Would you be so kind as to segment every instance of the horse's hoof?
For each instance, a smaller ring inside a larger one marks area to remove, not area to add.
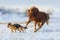
[[[33,31],[36,32],[36,30]]]
[[[22,32],[20,31],[19,31],[20,33]]]

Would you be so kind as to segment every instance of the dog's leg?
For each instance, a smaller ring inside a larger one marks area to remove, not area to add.
[[[24,34],[25,29],[24,26],[22,29],[22,30]]]
[[[15,28],[14,26],[13,31],[16,32],[16,27]]]
[[[20,28],[19,26],[18,31],[21,32],[21,27]]]
[[[35,20],[34,28],[34,32],[36,32],[36,26],[37,22]]]
[[[11,32],[14,32],[12,29]]]
[[[16,32],[16,30],[13,31]]]
[[[25,30],[22,30],[23,34]]]

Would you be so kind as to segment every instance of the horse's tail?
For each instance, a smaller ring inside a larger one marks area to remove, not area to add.
[[[50,14],[46,14],[47,19],[46,22],[47,26],[48,25],[50,16],[48,15]]]
[[[54,10],[52,9],[48,9],[46,16],[47,14],[47,22],[46,20],[47,26],[50,18],[50,14],[51,16]]]
[[[52,15],[52,13],[55,11],[52,9],[48,9],[47,12],[47,14]]]

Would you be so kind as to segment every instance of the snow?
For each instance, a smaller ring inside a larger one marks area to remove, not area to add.
[[[35,28],[31,26],[35,26],[34,25],[32,21],[28,26],[28,30],[27,28],[24,32],[17,32],[19,31],[13,32],[12,33],[8,27],[7,26],[8,21],[9,22],[14,23],[18,23],[22,25],[23,26],[27,25],[26,24],[25,22],[27,22],[28,18],[28,17],[21,13],[18,15],[16,11],[14,10],[15,11],[11,13],[13,14],[6,13],[8,14],[3,14],[3,15],[1,13],[0,11],[0,16],[1,15],[0,17],[0,22],[2,22],[2,24],[0,24],[0,40],[60,40],[60,18],[59,14],[60,16],[59,11],[54,11],[54,12],[51,17],[49,21],[49,25],[48,25],[45,23],[41,29],[36,32],[33,31],[33,28]],[[14,13],[15,13],[15,14],[14,15]],[[4,25],[4,23],[5,23],[5,24]]]
[[[1,37],[0,35],[0,40],[60,40],[59,36],[60,38],[60,31],[54,31],[59,29],[58,28],[54,28],[53,24],[52,27],[50,24],[50,27],[48,26],[45,27],[45,24],[44,27],[43,27],[37,32],[33,32],[33,28],[32,30],[30,26],[29,29],[28,29],[23,33],[24,32],[19,33],[21,32],[12,32],[8,29],[6,24],[0,24],[0,33]],[[56,26],[55,25],[55,27],[56,27]]]

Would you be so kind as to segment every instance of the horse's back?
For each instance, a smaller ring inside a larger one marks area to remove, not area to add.
[[[37,13],[35,17],[36,21],[40,21],[41,22],[47,20],[47,18],[46,13],[42,12],[38,12],[40,13]]]

